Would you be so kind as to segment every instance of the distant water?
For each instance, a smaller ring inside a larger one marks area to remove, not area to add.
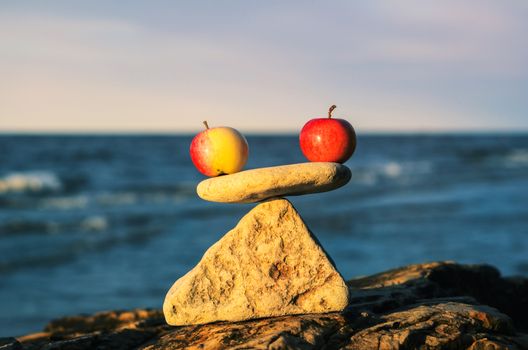
[[[166,292],[173,282],[196,264],[206,249],[237,223],[253,205],[230,205],[203,202],[195,194],[195,186],[202,178],[193,167],[188,155],[191,136],[0,136],[0,336],[17,335],[40,330],[49,319],[69,314],[138,307],[160,307]],[[489,263],[497,266],[506,274],[528,274],[528,135],[447,136],[443,135],[359,136],[357,152],[347,164],[353,171],[353,179],[347,186],[329,193],[290,198],[346,277],[369,274],[406,264],[448,259],[466,263]],[[250,168],[304,162],[296,136],[249,136]]]

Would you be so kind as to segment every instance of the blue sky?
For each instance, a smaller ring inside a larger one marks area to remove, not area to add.
[[[0,1],[0,131],[74,131],[193,132],[202,128],[201,120],[208,119],[210,126],[227,125],[247,132],[298,131],[309,118],[324,116],[329,105],[336,104],[335,116],[348,119],[359,131],[457,131],[528,130],[528,1],[451,0],[441,1],[272,1],[34,1]]]

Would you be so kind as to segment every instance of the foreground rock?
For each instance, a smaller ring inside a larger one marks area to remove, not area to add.
[[[341,311],[348,305],[348,290],[346,284],[327,255],[306,226],[294,207],[286,199],[276,199],[259,204],[241,219],[237,226],[207,250],[199,264],[174,284],[167,294],[163,307],[167,322],[172,325],[186,325],[207,323],[217,321],[237,321],[274,316]]]
[[[495,268],[484,265],[460,265],[452,263],[433,263],[410,266],[367,277],[348,281],[353,296],[345,312],[311,315],[286,316],[241,322],[223,322],[196,326],[174,327],[166,325],[161,310],[139,310],[123,312],[107,312],[89,316],[68,317],[51,322],[44,332],[17,338],[3,338],[0,349],[179,349],[420,349],[528,349],[528,319],[528,278],[502,278]],[[492,303],[488,307],[481,303]]]
[[[197,193],[202,199],[215,202],[234,203],[248,203],[261,201],[269,198],[323,192],[333,190],[342,186],[349,182],[351,175],[350,169],[343,165],[337,163],[317,162],[304,163],[255,169],[218,177],[210,178],[201,182],[197,187]]]

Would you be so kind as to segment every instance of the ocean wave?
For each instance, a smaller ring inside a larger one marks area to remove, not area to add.
[[[528,149],[515,149],[510,152],[504,157],[504,165],[508,167],[520,167],[527,166],[528,164]]]
[[[50,245],[41,251],[31,253],[19,254],[11,254],[0,259],[0,273],[9,273],[17,270],[29,268],[52,266],[58,266],[77,258],[82,254],[87,254],[91,252],[101,253],[103,251],[115,248],[116,246],[124,244],[143,244],[164,231],[158,228],[143,228],[136,230],[132,229],[121,235],[92,235],[77,239],[69,243],[62,243],[58,242],[54,245]]]
[[[113,192],[115,193],[108,192],[97,194],[96,199],[97,203],[102,205],[109,206],[113,206],[130,205],[135,204],[139,201],[138,194],[130,191],[126,192]]]
[[[96,215],[98,216],[91,216],[86,218],[81,221],[80,226],[84,231],[99,232],[107,230],[109,225],[107,220],[104,216],[100,216]]]
[[[179,203],[194,196],[194,192],[184,190],[174,189],[163,191],[155,189],[148,191],[141,189],[135,191],[115,192],[108,192],[96,194],[94,197],[94,201],[99,205],[106,206],[120,206],[133,205],[138,203],[149,204],[174,203]]]
[[[490,167],[517,168],[528,166],[528,149],[524,148],[512,148],[514,149],[498,148],[497,149],[487,148],[483,149],[477,148],[476,149],[460,151],[459,154],[464,161],[474,164],[482,165]]]
[[[4,236],[24,234],[33,233],[47,233],[53,225],[53,222],[40,221],[18,220],[12,220],[0,224],[0,236]]]
[[[394,180],[405,179],[415,175],[422,176],[431,173],[433,167],[431,162],[427,161],[407,162],[388,161],[383,163],[372,164],[366,167],[360,167],[355,170],[353,176],[355,182],[367,185],[373,185],[385,180]]]
[[[0,194],[5,193],[17,193],[32,192],[53,191],[57,191],[61,190],[63,186],[58,177],[54,173],[46,171],[29,171],[27,172],[16,172],[10,173],[0,178]]]
[[[44,199],[41,203],[41,207],[47,209],[58,209],[63,210],[78,209],[82,209],[88,206],[90,202],[90,198],[86,195],[77,195],[73,196],[53,197]]]
[[[81,218],[61,220],[56,220],[22,219],[18,219],[0,223],[0,237],[28,235],[56,235],[65,233],[70,234],[84,232],[102,232],[107,231],[110,227],[110,222],[105,216],[99,215],[94,215]]]
[[[176,187],[164,190],[155,187],[149,190],[142,189],[122,191],[90,193],[67,196],[56,196],[45,198],[40,201],[40,207],[47,209],[72,210],[73,209],[83,209],[90,206],[99,207],[117,207],[135,205],[139,203],[146,204],[180,203],[195,196],[194,189]]]

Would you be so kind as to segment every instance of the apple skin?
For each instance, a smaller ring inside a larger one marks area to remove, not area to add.
[[[351,157],[355,150],[356,146],[356,134],[351,124],[347,120],[328,117],[329,118],[316,118],[307,122],[302,129],[299,137],[301,150],[304,155],[309,161],[316,162],[329,162],[344,163]]]
[[[190,147],[190,153],[191,159],[198,171],[207,176],[212,177],[227,174],[235,173],[241,171],[246,164],[249,152],[248,142],[243,135],[235,129],[230,127],[215,127],[213,128],[208,128],[195,136],[192,141]]]

